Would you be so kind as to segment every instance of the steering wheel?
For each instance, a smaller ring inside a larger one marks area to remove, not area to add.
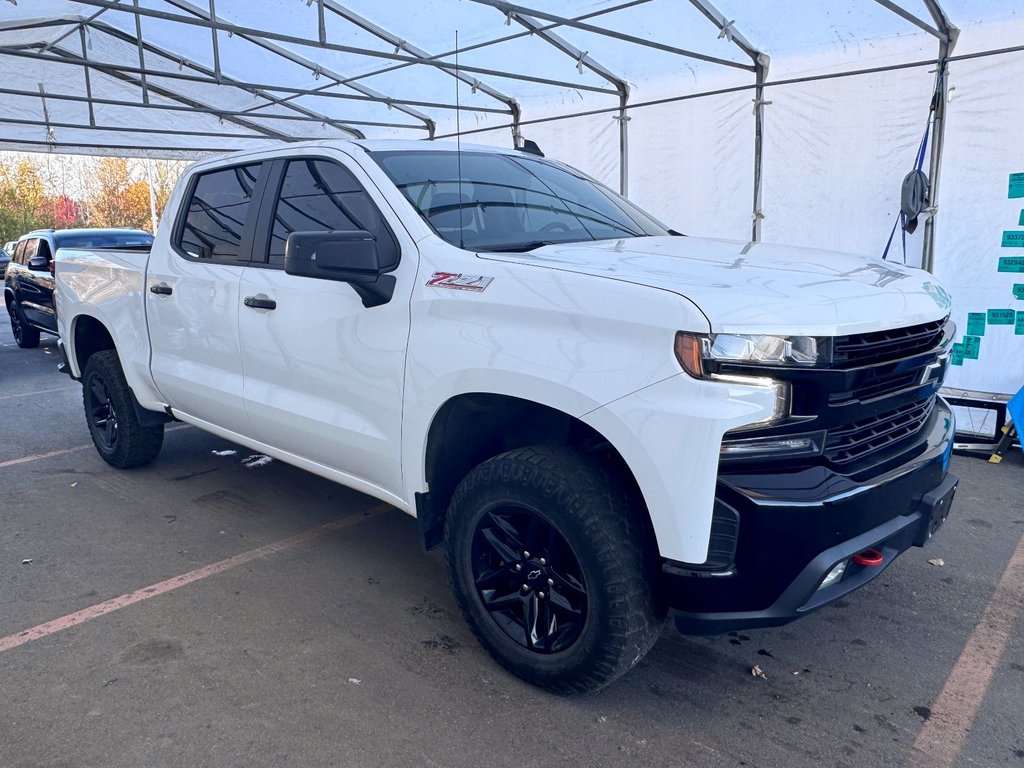
[[[569,232],[570,230],[567,224],[559,221],[551,222],[543,226],[539,231],[541,233],[546,233]]]

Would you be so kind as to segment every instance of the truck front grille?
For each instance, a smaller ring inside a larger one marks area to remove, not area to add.
[[[833,367],[846,368],[863,366],[898,360],[931,350],[939,345],[944,335],[946,319],[912,326],[883,331],[837,337],[833,341]]]
[[[862,458],[873,452],[884,449],[917,434],[927,421],[935,404],[935,394],[926,400],[911,403],[881,414],[853,422],[843,427],[829,430],[824,451],[826,457],[835,464],[846,464]]]

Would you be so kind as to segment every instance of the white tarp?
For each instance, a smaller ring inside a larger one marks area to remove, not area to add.
[[[324,31],[328,47],[317,47],[319,0],[217,0],[219,21],[291,37],[267,40],[219,29],[215,61],[206,0],[139,0],[143,10],[191,17],[196,26],[150,16],[141,18],[150,109],[144,108],[131,3],[106,8],[95,0],[22,0],[0,6],[0,146],[41,150],[55,145],[100,153],[190,155],[259,145],[286,138],[346,137],[354,129],[373,137],[424,138],[432,120],[439,136],[456,131],[455,102],[463,108],[458,122],[466,142],[511,144],[509,99],[521,105],[524,136],[616,189],[620,171],[619,101],[613,83],[494,8],[467,0],[325,1]],[[937,39],[872,0],[718,0],[714,4],[750,43],[771,55],[764,119],[762,239],[880,256],[897,214],[900,180],[914,165],[933,90]],[[628,177],[629,196],[680,231],[718,237],[749,239],[753,204],[754,141],[753,72],[652,49],[563,24],[552,31],[630,86]],[[938,0],[960,32],[950,67],[948,113],[934,256],[936,274],[954,295],[954,318],[963,335],[969,313],[1024,308],[1011,290],[1024,276],[995,271],[1000,256],[1021,252],[999,247],[1003,230],[1021,230],[1024,201],[1007,198],[1007,175],[1024,171],[1024,131],[1020,124],[1017,89],[1024,80],[1024,6],[1017,0]],[[669,0],[519,0],[537,12],[576,18],[621,33],[748,67],[752,61],[691,4]],[[947,381],[957,387],[1009,393],[1024,385],[1024,337],[1011,326],[986,324],[978,358],[951,369]],[[451,54],[458,33],[463,83],[457,90],[452,72],[403,60],[411,54]],[[91,128],[82,67],[52,60],[52,52],[90,58],[95,128]],[[907,240],[907,262],[920,263],[923,226]],[[901,7],[932,25],[924,0],[900,0]],[[350,10],[392,34],[382,36],[331,9]],[[888,258],[904,258],[898,231]],[[587,116],[534,123],[561,115],[597,111]],[[84,42],[75,24],[92,17]],[[209,82],[219,64],[222,83]]]

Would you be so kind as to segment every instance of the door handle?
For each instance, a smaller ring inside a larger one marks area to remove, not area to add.
[[[159,295],[171,295],[173,292],[173,288],[164,282],[161,282],[150,286],[150,292]]]
[[[245,297],[243,302],[246,307],[270,310],[276,309],[277,304],[275,300],[269,298],[263,295]]]

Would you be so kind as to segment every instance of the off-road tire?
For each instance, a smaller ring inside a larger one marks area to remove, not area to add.
[[[142,426],[137,417],[130,389],[115,351],[106,350],[95,353],[88,358],[83,374],[83,404],[89,432],[100,456],[110,465],[122,469],[141,466],[149,463],[157,456],[162,446],[165,425]],[[113,419],[112,431],[108,424]]]
[[[28,349],[38,347],[40,340],[40,331],[27,323],[16,302],[12,300],[8,307],[8,311],[11,323],[12,333],[18,346],[23,349]]]
[[[519,449],[491,458],[470,471],[456,489],[447,513],[445,537],[449,574],[459,606],[477,639],[502,666],[530,683],[560,694],[588,693],[608,685],[640,661],[656,641],[664,624],[665,610],[656,588],[657,554],[647,521],[631,508],[620,483],[600,465],[569,448],[538,446]],[[572,550],[586,585],[586,617],[579,635],[571,645],[556,652],[540,652],[515,642],[486,609],[475,580],[473,543],[479,522],[492,512],[511,508],[526,509],[555,528]]]

